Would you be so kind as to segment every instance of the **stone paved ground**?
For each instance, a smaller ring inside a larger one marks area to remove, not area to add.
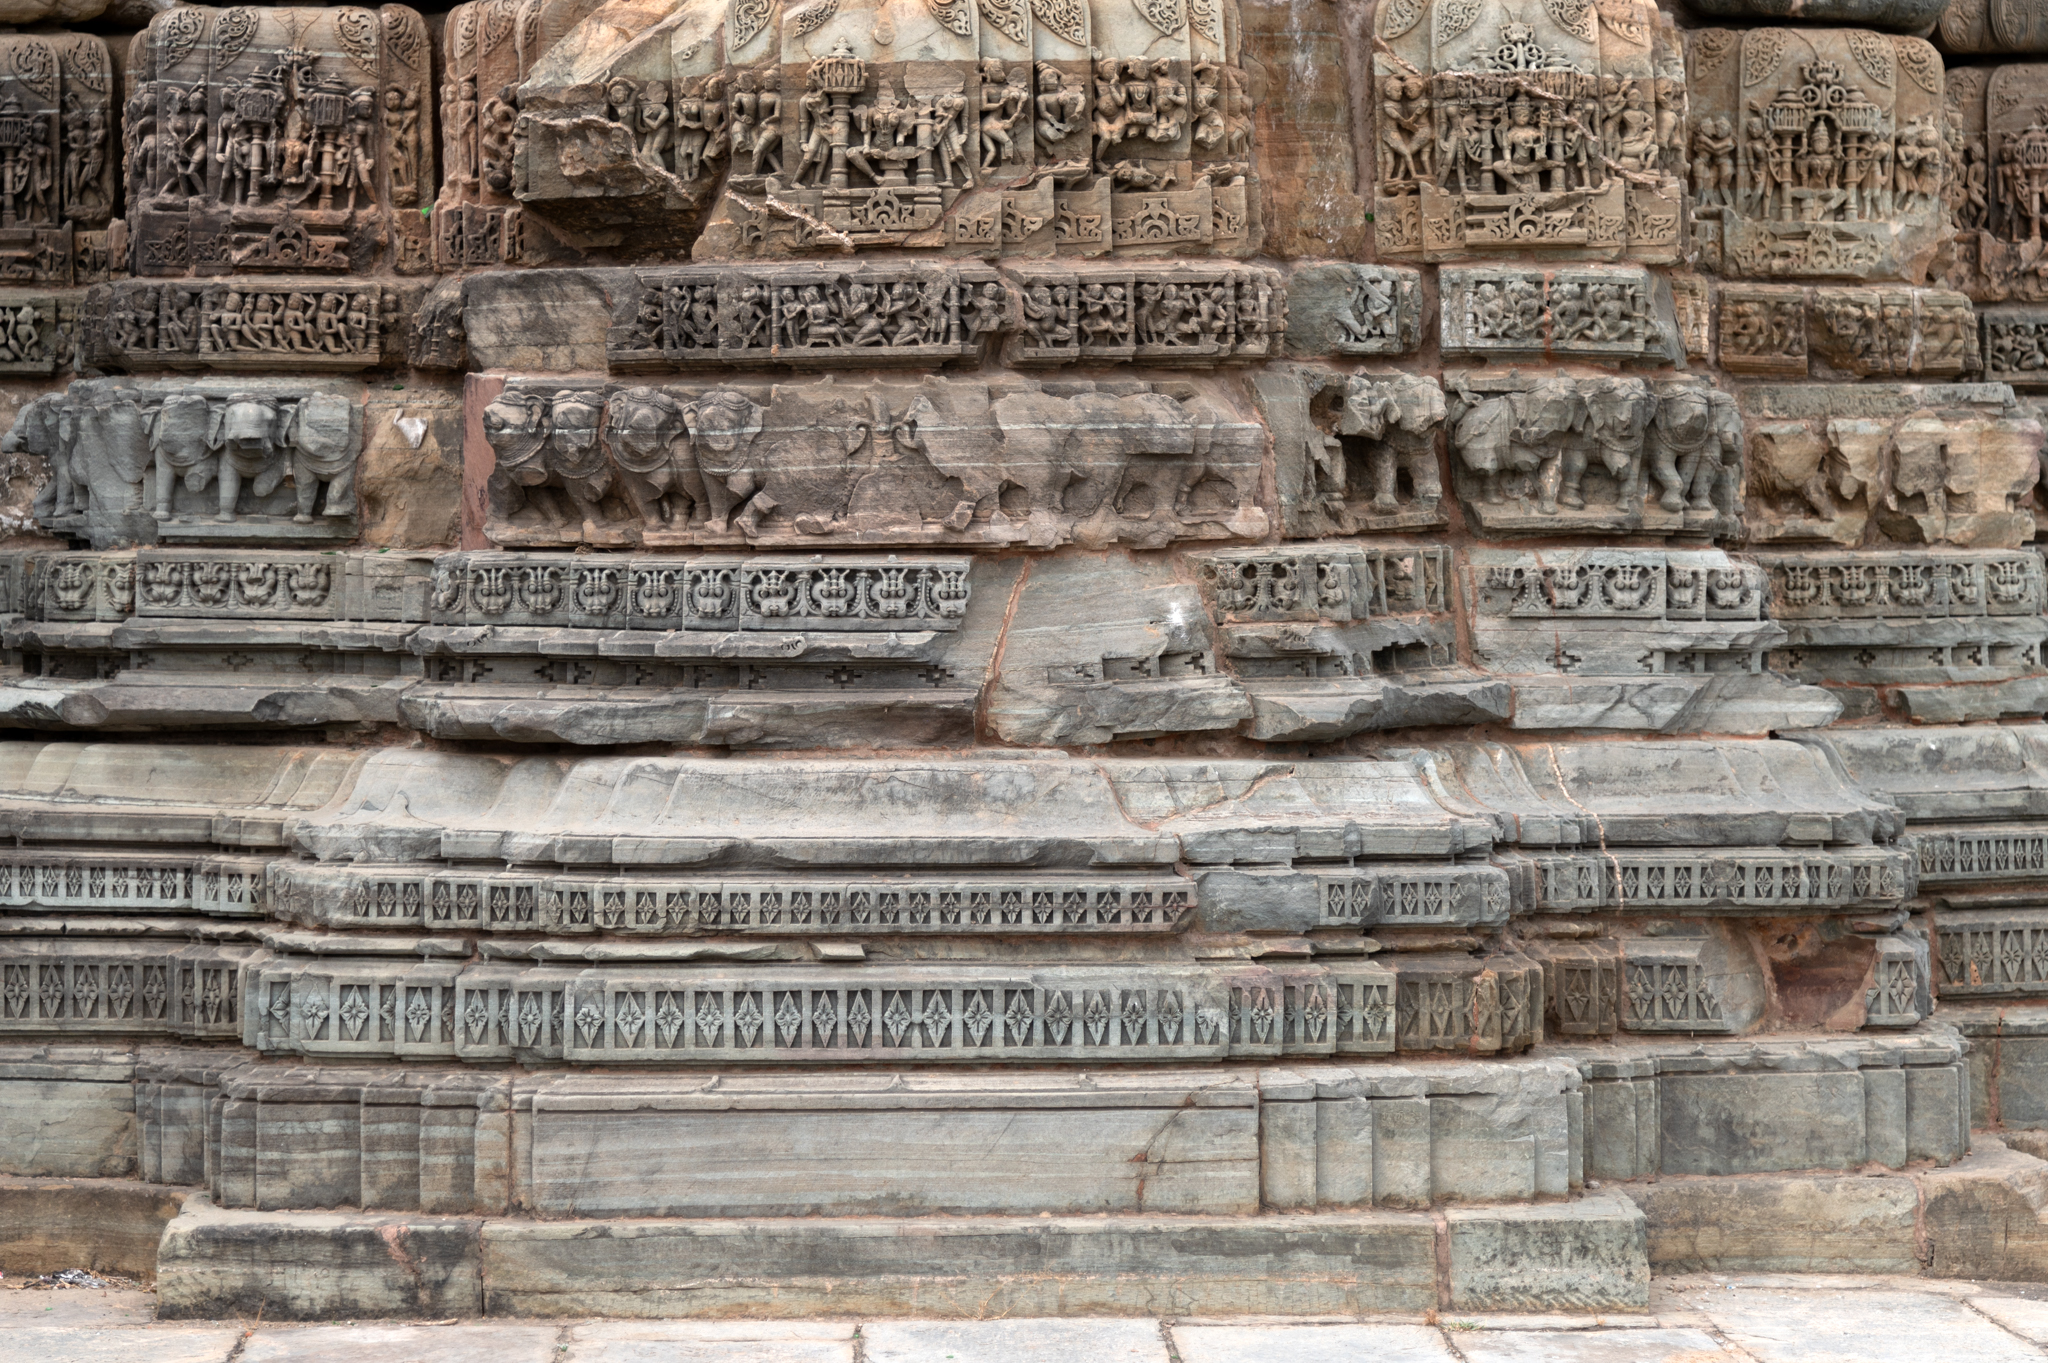
[[[2048,1358],[2048,1287],[1874,1277],[1694,1276],[1658,1279],[1649,1315],[1606,1317],[1499,1316],[1347,1319],[1102,1319],[957,1322],[890,1320],[827,1322],[578,1321],[565,1323],[468,1322],[289,1325],[256,1322],[154,1323],[147,1292],[83,1288],[0,1290],[0,1363],[572,1363],[1893,1363],[2011,1363]]]

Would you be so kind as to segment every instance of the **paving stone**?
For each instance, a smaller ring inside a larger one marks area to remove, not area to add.
[[[1989,1296],[1969,1298],[1969,1304],[2008,1330],[2038,1344],[2048,1345],[2048,1301],[2017,1297]]]
[[[1375,1363],[1450,1363],[1455,1357],[1437,1330],[1421,1325],[1375,1324],[1336,1324],[1292,1326],[1174,1326],[1171,1333],[1182,1363],[1353,1363],[1370,1358]]]
[[[1723,1350],[1710,1335],[1700,1330],[1648,1328],[1644,1329],[1558,1331],[1459,1331],[1456,1322],[1446,1322],[1451,1336],[1467,1363],[1724,1363],[1736,1363],[1740,1356]]]
[[[146,1324],[154,1320],[155,1300],[151,1293],[135,1290],[75,1288],[71,1289],[48,1289],[0,1290],[0,1332],[18,1328],[65,1327]]]
[[[969,1322],[883,1321],[862,1326],[866,1363],[1033,1363],[1061,1363],[1081,1359],[1111,1363],[1165,1363],[1169,1356],[1157,1322],[1149,1319],[1033,1319]]]
[[[241,1336],[240,1328],[211,1328],[125,1329],[0,1329],[0,1363],[145,1363],[225,1363]]]
[[[572,1326],[565,1331],[566,1352],[556,1355],[565,1363],[785,1363],[854,1363],[856,1327],[852,1322],[812,1321],[650,1321],[589,1323]]]
[[[1882,1290],[1826,1292],[1739,1290],[1699,1294],[1698,1306],[1730,1340],[1764,1363],[1925,1363],[1932,1357],[1982,1363],[2038,1363],[2041,1352],[1971,1311],[1966,1303],[1928,1294]],[[1937,1340],[1938,1354],[1928,1351]]]
[[[466,1322],[460,1324],[427,1326],[367,1324],[257,1329],[236,1363],[321,1363],[345,1359],[352,1363],[551,1363],[558,1358],[558,1327]]]

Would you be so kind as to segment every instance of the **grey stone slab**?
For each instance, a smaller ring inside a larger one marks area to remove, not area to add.
[[[557,1327],[467,1321],[443,1325],[424,1326],[365,1323],[310,1328],[256,1328],[236,1363],[327,1363],[344,1358],[356,1363],[559,1363],[561,1356],[556,1345],[560,1331]]]
[[[996,1321],[958,1322],[881,1321],[863,1325],[862,1335],[867,1363],[1058,1363],[1083,1358],[1111,1363],[1165,1363],[1169,1356],[1157,1321],[1144,1319],[1020,1319]]]
[[[1919,1196],[1910,1178],[1787,1176],[1779,1177],[1668,1179],[1623,1185],[1618,1191],[1643,1207],[1647,1220],[1650,1263],[1659,1271],[1915,1273],[1920,1268],[1914,1223]]]
[[[120,1289],[71,1288],[11,1290],[0,1289],[0,1330],[145,1324],[154,1320],[154,1299],[148,1292]]]
[[[1182,1313],[1303,1315],[1431,1308],[1436,1303],[1434,1229],[1428,1216],[1379,1212],[1256,1217],[836,1218],[578,1222],[485,1222],[483,1233],[485,1311],[535,1316],[681,1317],[814,1314],[963,1319]]]
[[[1967,1304],[1939,1295],[1872,1288],[1858,1291],[1740,1290],[1692,1293],[1692,1302],[1731,1341],[1765,1363],[1899,1363],[1938,1357],[1982,1363],[2038,1363],[2041,1355],[2037,1349],[1974,1313]]]
[[[1182,1363],[1340,1363],[1369,1359],[1376,1363],[1451,1363],[1455,1356],[1435,1328],[1408,1324],[1335,1324],[1295,1326],[1264,1324],[1260,1325],[1174,1325],[1171,1333]]]
[[[150,1363],[226,1363],[241,1335],[241,1328],[200,1328],[62,1329],[27,1328],[0,1332],[0,1363],[133,1363],[146,1358]]]
[[[77,1082],[23,1079],[0,1084],[0,1173],[36,1176],[119,1177],[135,1173],[136,1147],[133,1091],[128,1083]]]
[[[1259,1204],[1260,1155],[1257,1114],[1250,1107],[1197,1107],[1199,1092],[1132,1095],[1129,1106],[1088,1110],[1038,1106],[1028,1093],[1014,1106],[968,1110],[941,1092],[914,1106],[868,1111],[872,1095],[805,1093],[792,1081],[783,1095],[762,1094],[762,1111],[662,1110],[651,1096],[639,1110],[620,1110],[599,1090],[582,1097],[545,1093],[535,1107],[532,1198],[543,1213],[568,1216],[635,1215],[692,1216],[1120,1211],[1255,1212]]]
[[[1722,1363],[1737,1363],[1741,1356],[1722,1349],[1712,1336],[1698,1329],[1646,1329],[1547,1331],[1480,1330],[1455,1332],[1458,1349],[1468,1363]]]
[[[478,1314],[477,1221],[448,1217],[222,1211],[196,1194],[165,1232],[158,1259],[158,1315],[164,1319],[210,1319],[230,1316],[284,1320],[439,1318]]]

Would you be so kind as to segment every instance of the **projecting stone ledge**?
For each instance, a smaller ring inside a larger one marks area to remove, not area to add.
[[[1647,1307],[1649,1274],[1643,1213],[1626,1199],[1604,1195],[1539,1206],[1458,1208],[1445,1214],[1381,1212],[1250,1217],[1194,1216],[774,1219],[562,1222],[336,1213],[230,1212],[195,1194],[165,1232],[157,1266],[158,1316],[165,1320],[260,1314],[270,1320],[484,1315],[665,1317],[832,1314],[980,1318],[1026,1315],[1263,1314],[1302,1315],[1436,1309],[1630,1311]]]

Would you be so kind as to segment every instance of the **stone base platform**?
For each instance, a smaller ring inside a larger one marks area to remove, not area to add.
[[[1648,1305],[1649,1266],[1643,1213],[1625,1197],[1598,1195],[1545,1204],[1454,1208],[1435,1213],[1370,1212],[1239,1217],[1179,1216],[828,1218],[573,1221],[222,1210],[197,1193],[165,1230],[157,1265],[158,1315],[165,1320],[259,1315],[268,1320],[474,1316],[750,1317],[831,1315],[946,1317],[1186,1314],[1351,1314],[1376,1311],[1641,1311]]]

